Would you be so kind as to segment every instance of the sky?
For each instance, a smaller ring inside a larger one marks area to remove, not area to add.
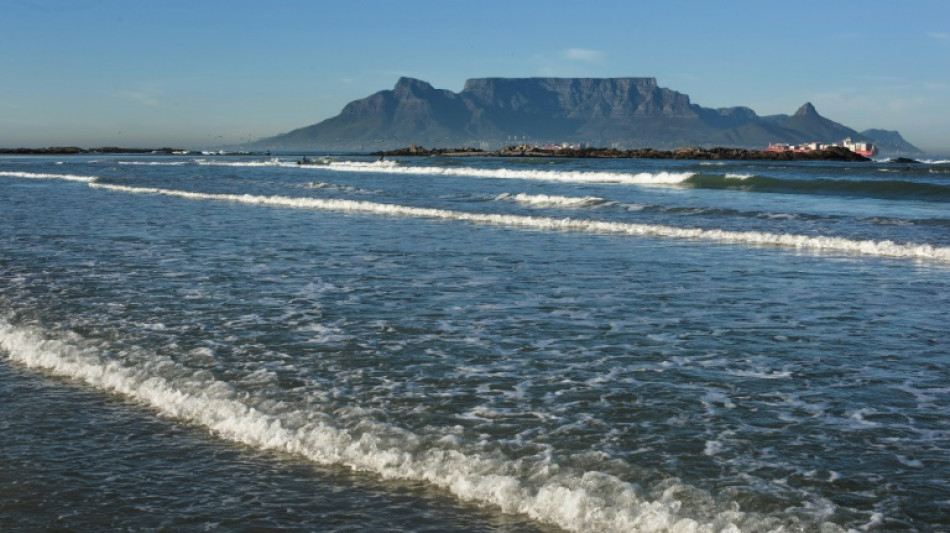
[[[469,77],[654,77],[659,85],[688,95],[692,103],[711,108],[747,106],[760,115],[791,114],[810,101],[822,116],[860,131],[870,128],[897,130],[911,143],[930,153],[950,154],[950,0],[805,0],[776,2],[740,0],[639,2],[633,1],[357,0],[0,0],[0,147],[98,146],[208,148],[245,143],[316,123],[337,115],[347,103],[392,88],[402,75],[423,80],[437,88],[460,92]]]

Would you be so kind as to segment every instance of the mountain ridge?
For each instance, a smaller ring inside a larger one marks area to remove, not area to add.
[[[921,153],[918,149],[903,139],[898,132],[876,129],[860,132],[821,116],[809,101],[791,115],[759,116],[749,107],[707,108],[692,103],[688,95],[660,86],[653,77],[594,78],[475,78],[467,80],[461,93],[436,88],[422,80],[402,76],[392,88],[348,103],[337,116],[253,143],[256,148],[289,149],[383,150],[414,144],[438,147],[473,147],[489,150],[514,143],[551,144],[565,143],[626,149],[643,147],[668,149],[686,146],[764,148],[770,143],[839,142],[846,137],[877,143],[883,153]]]

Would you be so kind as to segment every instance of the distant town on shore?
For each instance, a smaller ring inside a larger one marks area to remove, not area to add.
[[[373,155],[382,157],[413,156],[434,156],[457,157],[472,156],[495,157],[551,157],[574,158],[625,158],[648,159],[727,160],[756,160],[801,161],[814,160],[860,162],[870,161],[869,158],[839,146],[832,146],[810,151],[776,151],[718,147],[714,148],[684,147],[673,150],[642,149],[620,150],[613,148],[599,148],[560,146],[537,147],[522,144],[509,146],[498,150],[487,151],[474,148],[444,148],[428,149],[415,145],[409,147],[385,151],[374,152]]]
[[[513,145],[490,151],[468,147],[428,149],[414,144],[407,147],[392,150],[371,152],[341,152],[352,156],[397,157],[464,157],[469,156],[492,157],[548,157],[571,158],[598,158],[726,160],[825,161],[863,162],[872,160],[842,147],[833,146],[805,152],[797,151],[776,151],[718,147],[713,148],[683,147],[673,150],[659,150],[651,148],[624,150],[613,148],[593,148],[589,147]],[[172,148],[132,148],[110,147],[90,148],[68,147],[46,147],[42,148],[0,148],[0,154],[9,155],[84,155],[107,154],[198,155],[245,156],[274,156],[273,152],[225,151],[200,151]],[[888,161],[896,163],[919,163],[919,161],[905,157],[895,157]],[[298,164],[316,164],[308,156],[298,160]],[[290,155],[300,153],[291,151]]]

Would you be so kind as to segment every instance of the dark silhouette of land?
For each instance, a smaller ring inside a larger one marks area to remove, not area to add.
[[[715,147],[729,146],[761,151],[775,142],[796,145],[809,143],[836,144],[847,138],[861,142],[873,142],[882,153],[909,154],[922,153],[894,131],[876,129],[860,132],[820,115],[811,103],[805,103],[792,115],[761,116],[744,106],[714,109],[692,103],[688,95],[658,85],[656,78],[471,78],[460,93],[438,89],[421,80],[401,77],[392,90],[384,90],[347,104],[336,117],[250,144],[251,149],[362,151],[389,150],[414,143],[434,147],[472,147],[494,151],[511,144],[549,145],[567,143],[571,145],[616,147],[623,150],[649,146],[663,151],[685,146]]]
[[[427,149],[420,146],[413,145],[409,147],[393,150],[376,152],[372,154],[380,157],[409,156],[427,157],[436,156],[454,157],[471,156],[496,157],[549,157],[572,158],[615,158],[650,159],[715,160],[764,160],[787,161],[829,161],[866,162],[872,160],[843,147],[832,147],[807,152],[752,150],[740,148],[711,148],[685,147],[672,150],[660,150],[649,148],[626,150],[610,148],[547,148],[523,145],[510,146],[494,151],[488,151],[472,148],[443,148]]]
[[[196,153],[188,150],[171,148],[131,148],[109,147],[90,148],[68,147],[46,147],[44,148],[0,148],[0,154],[21,155],[72,155],[95,154],[158,154],[179,155]]]

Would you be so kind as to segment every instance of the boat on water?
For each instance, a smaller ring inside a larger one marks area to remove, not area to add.
[[[855,141],[849,137],[838,143],[828,144],[815,142],[796,145],[785,143],[774,143],[769,145],[765,150],[771,152],[808,152],[826,149],[832,147],[843,147],[848,149],[857,154],[868,157],[878,154],[878,148],[871,142]]]

